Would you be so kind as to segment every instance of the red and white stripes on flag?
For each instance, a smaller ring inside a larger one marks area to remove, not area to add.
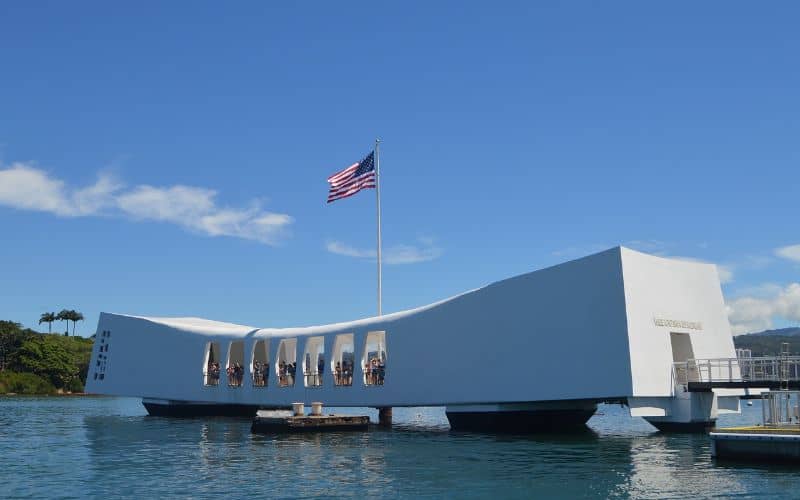
[[[341,171],[330,176],[327,180],[330,186],[327,202],[330,203],[336,200],[351,196],[363,189],[372,188],[376,188],[376,181],[374,163],[374,151],[368,154],[365,158]]]

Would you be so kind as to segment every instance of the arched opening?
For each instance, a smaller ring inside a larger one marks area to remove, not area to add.
[[[269,371],[269,344],[267,340],[257,340],[254,344],[251,359],[252,386],[258,388],[268,387]]]
[[[305,387],[320,387],[322,384],[322,379],[324,371],[324,337],[319,336],[307,338],[303,363],[303,371],[305,378]]]
[[[227,378],[229,387],[241,387],[244,375],[244,341],[235,341],[229,343],[228,357],[226,369]]]
[[[336,336],[331,364],[331,369],[334,376],[334,382],[336,386],[352,386],[355,359],[354,354],[354,334],[342,334]]]
[[[219,386],[220,370],[220,347],[218,342],[207,342],[205,349],[203,367],[203,382],[205,386]]]
[[[280,387],[293,387],[295,382],[296,366],[296,354],[297,338],[285,339],[280,341],[276,358],[276,372],[278,376]]]
[[[365,342],[365,346],[362,357],[362,365],[364,377],[364,384],[368,386],[380,386],[384,385],[386,369],[386,336],[384,331],[368,332]]]

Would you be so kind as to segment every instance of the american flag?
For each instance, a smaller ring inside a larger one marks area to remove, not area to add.
[[[351,196],[363,189],[372,188],[376,188],[374,158],[374,151],[371,151],[365,158],[341,171],[334,174],[327,179],[330,186],[327,202],[330,203],[336,200]]]

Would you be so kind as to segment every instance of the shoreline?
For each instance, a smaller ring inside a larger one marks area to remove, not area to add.
[[[42,393],[38,394],[22,393],[15,393],[0,393],[0,398],[5,397],[111,397],[105,395],[99,394],[95,394],[83,392],[61,393]]]

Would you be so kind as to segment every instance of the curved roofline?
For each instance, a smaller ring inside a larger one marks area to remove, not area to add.
[[[375,316],[342,322],[298,327],[267,327],[261,328],[194,317],[153,317],[113,313],[100,313],[116,316],[138,319],[184,331],[215,335],[234,335],[251,334],[255,336],[271,336],[280,337],[322,334],[380,325],[422,312],[484,289],[502,284],[507,281],[516,279],[547,270],[556,268],[611,252],[618,252],[621,257],[623,252],[630,252],[661,260],[706,266],[712,266],[716,268],[716,264],[691,260],[658,256],[641,252],[622,246],[616,246],[606,250],[561,263],[497,281],[426,305],[380,316]]]

